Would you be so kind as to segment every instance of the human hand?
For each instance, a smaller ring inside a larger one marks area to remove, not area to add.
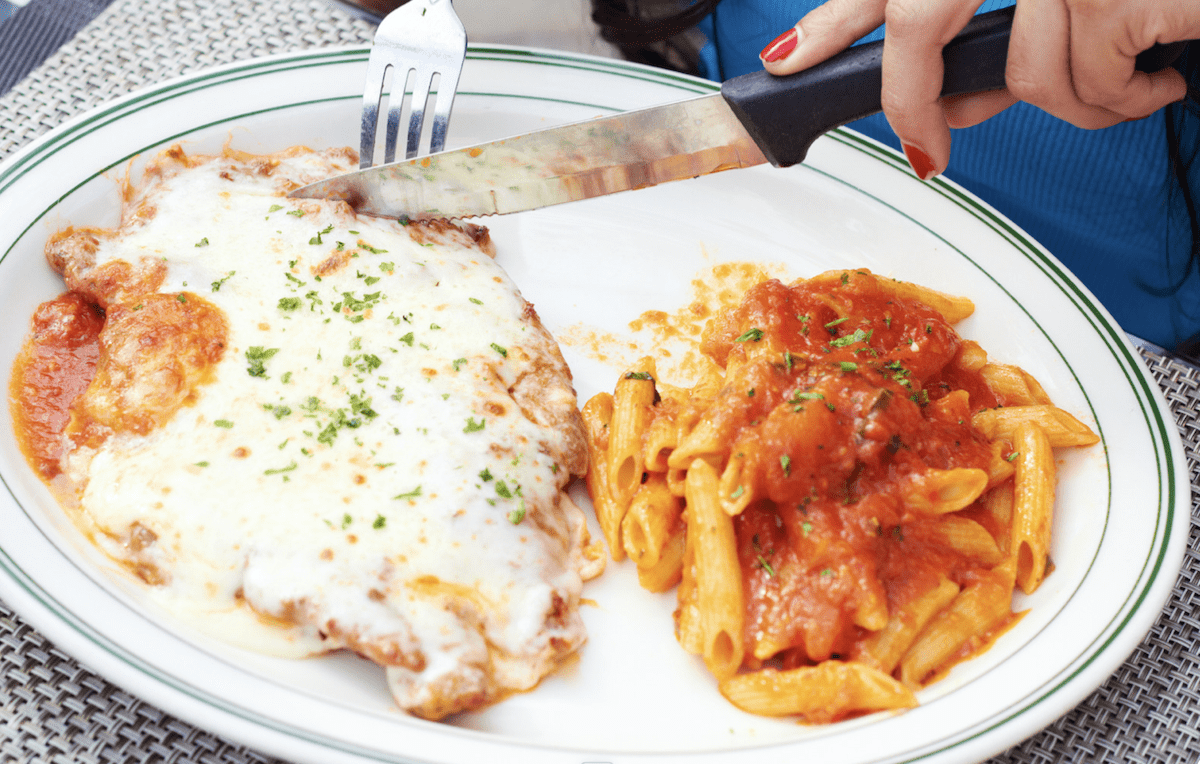
[[[1096,129],[1143,117],[1186,95],[1186,82],[1174,68],[1148,74],[1134,70],[1136,55],[1156,44],[1200,37],[1200,4],[1189,0],[1021,0],[1016,4],[1006,72],[1007,90],[940,99],[943,71],[942,48],[967,24],[983,0],[828,0],[767,46],[760,56],[767,70],[775,74],[794,73],[827,59],[886,21],[881,101],[885,115],[902,144],[915,173],[924,180],[944,171],[950,156],[950,129],[976,125],[1018,101],[1026,101],[1081,128]]]

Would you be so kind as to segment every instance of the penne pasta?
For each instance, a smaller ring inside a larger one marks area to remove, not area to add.
[[[681,523],[681,501],[670,492],[664,473],[651,473],[646,482],[639,487],[622,522],[622,542],[629,557],[639,568],[656,566],[662,551]]]
[[[940,576],[937,586],[901,607],[888,621],[886,625],[863,641],[854,659],[873,667],[885,673],[890,674],[919,634],[934,616],[948,606],[959,593],[960,587],[944,576]]]
[[[956,551],[964,556],[989,566],[999,564],[1005,557],[993,537],[983,525],[964,517],[949,515],[940,519],[934,532],[943,545]]]
[[[730,516],[737,515],[748,506],[753,499],[755,493],[753,485],[744,479],[743,468],[745,461],[744,454],[734,454],[728,460],[725,469],[721,474],[719,482],[718,494],[721,507]]]
[[[608,464],[610,493],[619,506],[627,507],[642,480],[644,469],[644,438],[653,416],[652,407],[656,398],[655,383],[656,368],[652,357],[645,357],[625,373],[617,383],[613,396],[613,412],[609,431]]]
[[[719,690],[734,705],[747,712],[768,716],[801,715],[821,723],[850,713],[910,708],[918,704],[911,690],[885,673],[865,665],[831,660],[812,667],[803,667],[780,671],[770,668],[731,677],[720,682]]]
[[[733,675],[741,665],[743,653],[743,615],[742,579],[738,561],[732,519],[722,510],[718,495],[718,477],[712,466],[702,460],[695,460],[689,468],[686,483],[687,518],[689,539],[693,545],[696,595],[696,602],[700,617],[704,660],[710,671],[719,679]]]
[[[969,372],[980,372],[988,363],[988,357],[986,351],[976,342],[969,340],[964,340],[954,360],[955,366]]]
[[[1004,441],[996,440],[991,442],[991,457],[987,469],[988,478],[987,487],[991,489],[1011,479],[1015,471],[1012,461],[1012,452]]]
[[[1049,438],[1039,426],[1030,422],[1022,422],[1014,434],[1015,464],[1013,516],[1011,549],[1016,561],[1016,581],[1024,592],[1031,593],[1039,586],[1046,572],[1055,494],[1055,466]]]
[[[955,468],[946,470],[933,469],[913,475],[901,485],[900,492],[905,507],[912,511],[927,515],[941,514],[958,511],[970,505],[986,490],[988,483],[988,472],[977,468]]]
[[[669,469],[668,460],[671,454],[678,444],[679,428],[674,417],[660,413],[651,422],[646,432],[643,467],[647,471],[664,473]]]
[[[1049,405],[1050,400],[1041,385],[1030,375],[1019,367],[1005,364],[988,363],[980,369],[980,374],[997,396],[1008,406]]]
[[[975,414],[972,421],[974,426],[992,440],[1003,439],[1012,442],[1017,426],[1022,422],[1034,422],[1046,433],[1052,447],[1086,446],[1098,442],[1099,437],[1086,425],[1067,412],[1052,405],[1027,405],[984,410]]]
[[[679,586],[677,592],[677,608],[675,612],[676,634],[677,641],[688,654],[698,655],[704,652],[704,634],[701,621],[701,615],[697,599],[697,591],[694,535],[686,530]],[[691,522],[685,509],[685,521],[690,527]]]
[[[685,469],[697,458],[707,459],[723,455],[727,452],[728,448],[721,437],[716,423],[707,419],[702,419],[685,435],[680,437],[678,445],[667,460],[669,469]]]
[[[1002,575],[985,576],[963,589],[948,606],[933,618],[902,657],[899,665],[900,679],[909,687],[921,686],[932,675],[949,664],[957,654],[982,647],[995,629],[1011,618],[1011,581],[1005,581]]]
[[[879,278],[878,283],[881,289],[902,298],[912,300],[928,306],[939,312],[949,324],[954,324],[965,319],[974,313],[974,303],[967,298],[951,295],[909,282]]]
[[[609,485],[609,478],[607,449],[613,404],[612,396],[606,393],[600,393],[590,399],[580,411],[587,436],[589,463],[586,482],[601,529],[613,560],[619,562],[625,558],[624,548],[621,538],[621,526],[624,510],[612,496]]]
[[[681,582],[686,542],[686,532],[682,526],[678,526],[675,532],[666,542],[653,565],[638,567],[637,572],[640,586],[650,592],[665,592]]]
[[[981,503],[987,513],[989,525],[997,530],[992,532],[997,546],[1006,558],[1010,556],[1012,532],[1014,496],[1012,484],[1006,483],[990,490]]]

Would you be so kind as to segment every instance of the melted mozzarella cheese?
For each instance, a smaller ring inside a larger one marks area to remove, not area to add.
[[[101,243],[95,262],[161,260],[168,268],[158,292],[203,298],[222,310],[228,325],[227,345],[212,380],[165,423],[147,434],[114,432],[97,447],[80,446],[67,453],[63,467],[98,542],[114,557],[152,566],[166,582],[147,589],[161,605],[227,640],[283,655],[302,655],[346,645],[384,665],[400,705],[434,717],[463,706],[446,697],[473,691],[487,698],[531,686],[585,638],[577,610],[583,575],[597,573],[583,555],[587,529],[562,490],[578,462],[579,443],[555,418],[574,416],[575,401],[561,356],[503,270],[458,230],[417,232],[392,221],[354,216],[343,204],[289,201],[278,193],[278,179],[324,173],[321,155],[284,159],[271,177],[257,176],[222,158],[161,178],[138,201],[154,214]]]

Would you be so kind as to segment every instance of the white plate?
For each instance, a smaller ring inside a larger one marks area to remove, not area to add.
[[[0,416],[0,528],[0,597],[68,652],[123,687],[179,717],[273,755],[310,762],[405,761],[643,762],[684,755],[688,761],[976,762],[1038,731],[1079,702],[1115,670],[1150,628],[1174,584],[1189,532],[1189,482],[1176,427],[1155,385],[1112,319],[1062,266],[1009,222],[949,181],[917,182],[898,155],[852,132],[840,131],[818,142],[806,165],[786,170],[757,168],[489,221],[503,262],[552,331],[570,333],[584,326],[622,334],[642,310],[686,305],[690,280],[721,260],[779,262],[795,277],[837,267],[861,266],[974,298],[978,312],[960,328],[1000,360],[1020,364],[1040,379],[1055,400],[1097,428],[1103,444],[1063,455],[1053,574],[1037,594],[1018,603],[1031,611],[988,652],[921,693],[919,709],[817,728],[741,714],[723,700],[700,664],[673,644],[670,598],[642,593],[628,564],[616,565],[584,591],[598,606],[584,609],[591,638],[577,660],[529,692],[448,725],[410,719],[395,711],[378,670],[350,655],[292,662],[258,656],[203,638],[149,610],[129,583],[83,541],[20,458],[6,408]],[[0,368],[9,369],[36,305],[62,289],[40,255],[48,233],[68,223],[105,225],[116,222],[116,183],[132,160],[177,140],[203,152],[228,141],[247,151],[271,151],[301,142],[317,147],[355,144],[366,50],[348,49],[257,60],[200,73],[122,99],[56,129],[0,166]],[[710,83],[618,62],[519,49],[472,48],[449,137],[459,145],[711,91]],[[581,398],[612,387],[618,371],[584,347],[567,346]]]

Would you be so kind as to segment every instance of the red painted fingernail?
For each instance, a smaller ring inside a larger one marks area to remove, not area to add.
[[[798,40],[798,31],[793,27],[780,35],[763,49],[760,57],[763,61],[768,63],[777,61],[789,55],[796,47]]]
[[[923,151],[916,147],[906,143],[902,143],[903,150],[915,174],[922,180],[927,180],[937,174],[935,166],[930,158]]]

